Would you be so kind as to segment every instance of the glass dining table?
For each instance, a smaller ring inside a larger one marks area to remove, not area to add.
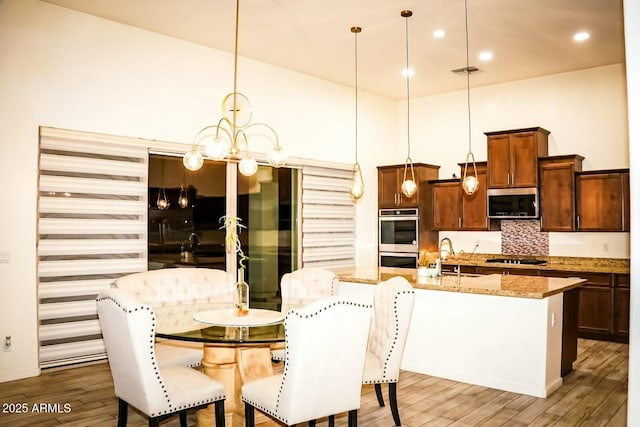
[[[241,387],[245,383],[274,374],[271,358],[271,348],[285,341],[284,316],[286,310],[282,311],[279,303],[260,303],[261,308],[251,308],[248,316],[237,317],[233,315],[232,303],[205,303],[199,302],[183,303],[172,305],[165,305],[153,308],[156,315],[156,338],[166,339],[203,344],[202,370],[205,374],[223,383],[226,389],[225,413],[227,425],[232,426],[244,425],[244,406],[241,400]],[[214,425],[213,406],[197,411],[197,426]]]

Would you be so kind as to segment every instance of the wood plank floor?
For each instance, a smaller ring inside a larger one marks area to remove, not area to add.
[[[401,418],[404,426],[410,427],[427,426],[607,426],[614,427],[626,425],[628,360],[628,345],[580,339],[578,359],[574,366],[574,372],[566,377],[562,386],[547,399],[538,398],[471,385],[409,372],[402,372],[398,386],[398,398]],[[117,410],[108,363],[99,364],[44,372],[38,377],[4,383],[0,383],[0,426],[116,426]],[[394,425],[388,407],[378,408],[373,386],[364,386],[361,407],[359,411],[359,426],[389,427]],[[146,418],[131,408],[129,414],[129,426],[147,426]],[[11,404],[27,403],[27,413],[6,413]],[[178,417],[164,421],[163,426],[179,426]],[[347,426],[346,416],[338,416],[336,426]],[[33,404],[51,404],[40,412],[33,410]],[[195,415],[189,412],[189,425],[195,425]],[[55,403],[60,404],[58,413],[53,412]],[[64,404],[68,404],[69,410],[66,414]],[[323,419],[318,425],[327,425]]]

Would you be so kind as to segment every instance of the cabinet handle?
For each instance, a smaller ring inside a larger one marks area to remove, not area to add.
[[[511,184],[514,185],[515,185],[515,182],[514,175],[512,172],[511,177]]]
[[[507,183],[509,187],[511,185],[510,178],[510,174],[507,174]]]
[[[580,217],[578,214],[577,219],[577,228],[579,231],[580,227]]]
[[[459,217],[458,220],[458,228],[461,228],[462,227],[461,222],[461,217]]]

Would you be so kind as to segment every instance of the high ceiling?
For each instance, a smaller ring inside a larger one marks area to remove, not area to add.
[[[414,12],[409,20],[409,62],[415,73],[410,82],[411,98],[467,88],[465,73],[455,74],[450,70],[466,66],[464,0],[240,0],[239,55],[349,86],[354,86],[354,36],[349,27],[358,26],[364,28],[358,36],[358,88],[395,100],[406,99],[406,81],[400,72],[406,65],[405,20],[399,13],[406,8]],[[622,0],[468,0],[470,64],[481,69],[471,75],[471,87],[492,84],[624,62],[624,46]],[[234,49],[235,0],[42,0],[47,2],[129,25],[230,52]],[[571,36],[578,31],[589,31],[592,37],[581,43],[574,42]],[[477,54],[485,50],[493,51],[494,58],[487,62],[478,61]],[[432,37],[435,29],[445,29],[446,37],[438,39]]]

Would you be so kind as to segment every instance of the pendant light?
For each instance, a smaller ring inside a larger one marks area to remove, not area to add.
[[[470,95],[470,73],[478,69],[474,67],[470,67],[469,62],[469,42],[468,19],[468,11],[467,0],[464,1],[465,9],[465,25],[466,47],[466,67],[465,69],[467,81],[467,99],[468,121],[468,138],[469,150],[466,158],[463,175],[461,181],[461,185],[464,192],[468,195],[472,195],[478,190],[479,186],[478,176],[476,166],[475,159],[471,149],[471,118]],[[473,175],[468,174],[469,165],[471,162],[473,169]]]
[[[352,196],[356,201],[364,195],[364,183],[360,165],[358,161],[358,75],[357,36],[362,30],[362,27],[351,27],[351,32],[354,33],[355,43],[355,161],[352,172],[352,180],[350,190]]]
[[[407,157],[405,163],[403,181],[401,185],[401,192],[407,197],[411,197],[416,193],[417,187],[415,180],[414,167],[410,155],[410,105],[409,98],[410,100],[409,80],[410,76],[409,67],[408,27],[408,18],[412,16],[412,11],[408,10],[401,11],[401,16],[405,18],[405,28],[406,50],[406,67],[405,71],[407,96]],[[409,178],[407,176],[408,169],[411,174]]]
[[[178,205],[183,209],[189,206],[189,202],[185,187],[185,173],[186,169],[183,169],[183,179],[180,187],[180,191],[178,199]]]
[[[205,127],[199,131],[196,135],[191,149],[183,155],[183,163],[186,168],[192,171],[200,170],[205,158],[198,148],[199,144],[204,143],[204,152],[207,157],[216,160],[221,160],[227,157],[239,159],[238,169],[244,176],[250,176],[256,173],[258,166],[256,161],[250,154],[248,148],[248,139],[250,135],[250,130],[256,130],[255,136],[265,138],[273,144],[272,150],[267,157],[269,164],[275,167],[283,166],[286,160],[286,156],[279,143],[277,134],[271,126],[263,123],[251,123],[252,109],[248,98],[237,91],[238,37],[239,29],[239,0],[236,0],[235,31],[234,62],[233,91],[224,98],[222,104],[222,117],[217,124]]]
[[[169,200],[168,200],[164,186],[164,168],[165,160],[163,157],[161,165],[161,186],[158,190],[158,193],[156,203],[157,207],[161,210],[165,210],[169,208],[170,204]]]

